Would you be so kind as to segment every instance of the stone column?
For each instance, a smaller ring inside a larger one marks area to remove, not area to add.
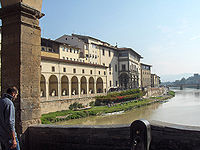
[[[97,94],[97,88],[96,90],[97,84],[96,79],[94,82],[94,94]]]
[[[79,78],[78,80],[78,96],[80,99],[81,95],[81,82]]]
[[[91,95],[89,93],[89,78],[86,83],[87,88],[87,92],[86,90],[87,93],[87,96]]]
[[[69,98],[73,97],[70,95],[72,95],[71,90],[71,78],[69,81]]]
[[[16,111],[16,128],[19,135],[25,132],[29,125],[36,124],[40,123],[41,110],[40,112],[40,75],[41,47],[41,30],[39,26],[39,19],[44,15],[40,12],[42,4],[42,0],[1,0],[0,18],[2,19],[2,48],[1,59],[2,66],[1,75],[2,93],[5,92],[8,87],[12,86],[16,86],[19,90],[19,94],[18,98],[15,103]]]
[[[49,98],[49,81],[47,79],[46,84],[46,99],[48,102]]]

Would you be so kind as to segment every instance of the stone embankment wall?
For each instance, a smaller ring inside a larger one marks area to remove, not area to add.
[[[145,98],[146,97],[153,97],[160,96],[164,94],[167,94],[168,90],[168,88],[162,87],[158,88],[149,88],[145,90],[146,92]]]
[[[91,101],[95,101],[95,98],[93,97],[87,97],[85,98],[75,98],[73,99],[59,100],[43,101],[42,100],[40,104],[41,108],[41,113],[44,114],[51,112],[61,111],[64,110],[68,110],[70,105],[76,102],[81,103],[85,106],[88,105]]]
[[[131,145],[130,144],[130,125],[97,126],[59,126],[42,125],[38,126],[34,126],[30,127],[27,131],[26,142],[26,146],[25,144],[27,150],[62,150],[68,149],[73,150],[130,150]],[[152,141],[150,146],[150,150],[200,150],[200,127],[194,127],[178,125],[171,124],[159,122],[151,122]]]

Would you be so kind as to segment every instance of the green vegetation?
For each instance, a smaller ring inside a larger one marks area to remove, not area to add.
[[[77,110],[84,107],[81,103],[80,103],[74,102],[76,103],[71,104],[69,107],[70,110]]]
[[[124,102],[117,104],[112,104],[112,106],[95,106],[89,109],[85,110],[79,110],[75,111],[71,110],[67,110],[56,112],[45,114],[43,114],[41,118],[42,124],[49,124],[61,121],[66,121],[72,119],[77,119],[86,117],[91,116],[96,116],[108,113],[110,113],[122,111],[127,111],[135,108],[154,103],[163,101],[172,97],[173,97],[174,93],[175,92],[170,91],[168,96],[158,97],[152,97],[148,99],[141,99],[133,100],[128,102]],[[91,102],[91,105],[94,105],[94,102]]]
[[[175,92],[173,91],[169,91],[168,94],[174,97],[175,96]]]
[[[98,96],[96,97],[95,106],[105,106],[109,104],[115,103],[119,103],[127,101],[134,100],[140,98],[144,95],[144,92],[143,92],[138,89],[132,89],[130,90],[110,93],[105,96]]]

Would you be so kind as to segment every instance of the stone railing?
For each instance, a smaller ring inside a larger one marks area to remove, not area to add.
[[[138,120],[130,125],[123,125],[101,126],[61,126],[45,125],[35,126],[29,127],[26,134],[25,141],[25,149],[30,150],[59,150],[69,149],[72,150],[135,150],[200,150],[200,127],[195,127],[171,124],[160,122],[151,121],[150,123],[147,121],[142,120]]]

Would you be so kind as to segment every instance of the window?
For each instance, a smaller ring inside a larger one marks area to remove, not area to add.
[[[110,88],[112,85],[112,81],[110,81]]]
[[[90,70],[90,74],[92,74],[92,70]]]
[[[97,55],[95,55],[95,60],[97,57]]]
[[[105,53],[105,50],[103,48],[102,50],[102,54],[104,57]]]
[[[65,48],[65,51],[68,52],[68,48]]]
[[[74,48],[74,53],[76,53],[76,50]]]
[[[70,52],[72,52],[72,48],[70,48]]]
[[[117,65],[115,65],[115,72],[117,72]]]
[[[65,59],[65,57],[62,58]]]
[[[76,69],[73,69],[73,73],[76,73]]]
[[[76,61],[76,59],[73,60]]]
[[[96,45],[94,44],[92,44],[92,48],[95,48],[96,50]]]
[[[82,73],[85,73],[84,69],[82,69]]]
[[[66,68],[63,68],[63,72],[66,72]]]
[[[56,67],[52,66],[52,72],[55,72],[55,68]]]
[[[105,66],[105,63],[103,63],[103,66]]]
[[[128,53],[121,53],[120,52],[119,57],[127,57],[128,55]]]
[[[88,54],[86,54],[86,58],[88,58]]]
[[[116,80],[116,85],[117,87],[118,83]]]
[[[72,60],[72,58],[69,59]]]
[[[99,76],[101,74],[99,70]]]
[[[111,55],[111,53],[109,49],[109,58]]]
[[[109,71],[111,71],[111,64],[109,64]]]
[[[106,72],[104,70],[104,75],[106,75]]]
[[[68,57],[65,58],[68,60]]]
[[[85,45],[85,49],[88,50],[88,45]]]
[[[42,47],[42,51],[45,51],[45,49],[46,48]]]
[[[122,71],[125,71],[126,69],[126,65],[124,64],[122,64]]]
[[[111,76],[111,71],[109,73]]]
[[[66,48],[62,47],[62,50],[65,51],[65,49]]]

